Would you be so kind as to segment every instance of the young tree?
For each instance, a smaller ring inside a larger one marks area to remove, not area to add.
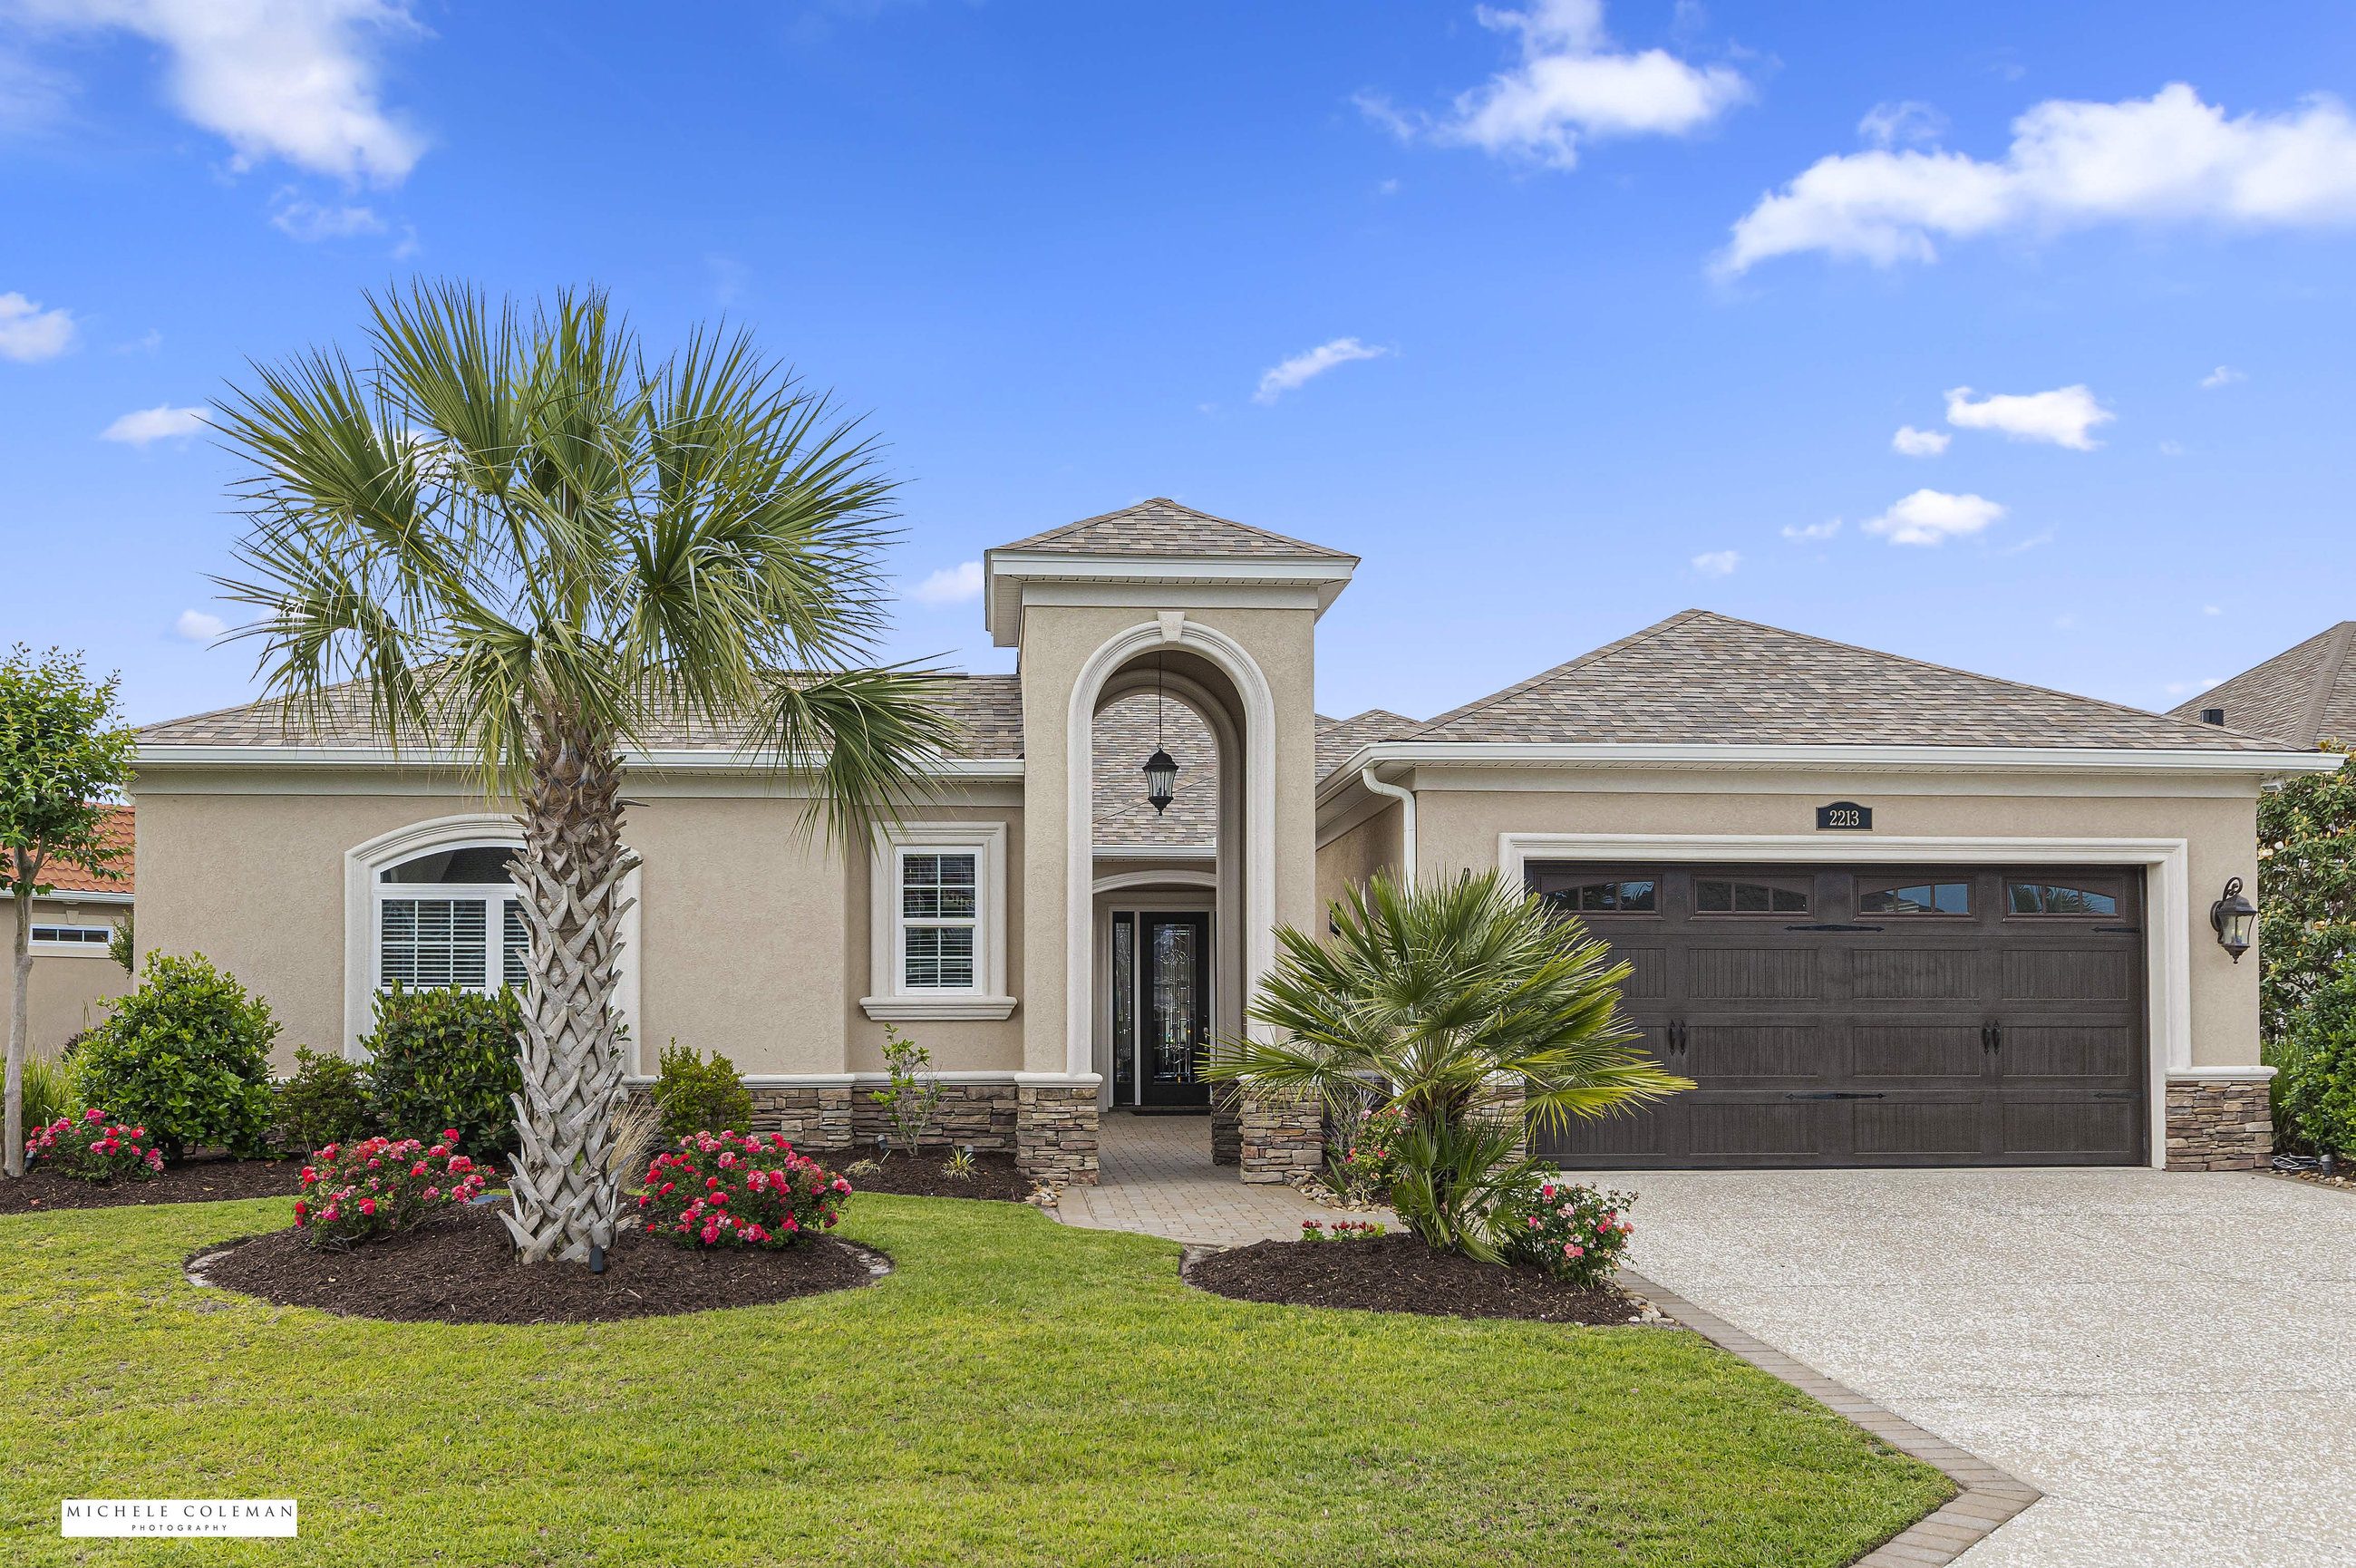
[[[818,813],[839,843],[911,797],[954,734],[927,671],[862,667],[884,618],[880,565],[893,488],[852,421],[757,354],[747,336],[696,330],[670,357],[652,360],[600,292],[567,293],[528,312],[454,283],[421,284],[369,304],[366,368],[330,350],[258,370],[254,389],[232,391],[213,423],[252,470],[242,487],[252,523],[226,594],[260,613],[239,635],[260,639],[268,683],[300,728],[345,702],[391,743],[472,757],[490,797],[517,803],[524,844],[513,869],[530,942],[510,1229],[524,1260],[583,1260],[612,1241],[620,1199],[611,1129],[626,1063],[612,1008],[626,877],[637,859],[623,843],[623,751],[681,725],[744,737],[744,753],[809,775]]]
[[[111,867],[123,851],[104,839],[109,804],[129,780],[134,739],[132,730],[114,722],[119,677],[90,681],[79,656],[54,648],[37,659],[20,645],[0,662],[0,889],[14,901],[13,988],[5,1083],[5,1174],[14,1179],[25,1172],[22,1090],[27,1040],[32,959],[28,946],[33,899],[52,890],[43,874],[69,867],[106,879],[119,876]]]

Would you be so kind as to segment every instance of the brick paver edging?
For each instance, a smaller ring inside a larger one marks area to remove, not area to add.
[[[1934,1467],[1962,1488],[1955,1499],[1857,1561],[1854,1568],[1932,1568],[1949,1563],[2041,1498],[2040,1490],[1930,1433],[1653,1282],[1622,1268],[1616,1283],[1720,1348],[1807,1395],[1895,1449]]]

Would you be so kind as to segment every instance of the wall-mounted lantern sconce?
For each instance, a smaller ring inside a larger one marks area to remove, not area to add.
[[[2223,889],[2222,896],[2211,906],[2211,920],[2221,945],[2230,954],[2236,964],[2252,944],[2251,939],[2257,911],[2244,895],[2243,880],[2237,877],[2230,880]]]

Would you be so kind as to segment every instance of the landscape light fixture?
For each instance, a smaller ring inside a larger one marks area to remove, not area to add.
[[[2226,883],[2221,898],[2211,906],[2211,920],[2221,945],[2230,954],[2236,964],[2252,944],[2251,936],[2258,912],[2244,895],[2243,880],[2235,876]]]
[[[1147,798],[1159,816],[1166,811],[1174,795],[1174,782],[1179,766],[1163,747],[1163,714],[1162,671],[1161,662],[1157,656],[1157,744],[1154,752],[1141,767],[1147,782]]]

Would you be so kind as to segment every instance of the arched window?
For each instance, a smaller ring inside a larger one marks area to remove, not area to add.
[[[502,987],[522,988],[527,983],[528,931],[507,869],[516,850],[507,844],[472,844],[434,848],[381,869],[374,885],[375,988],[457,988],[488,993]]]

